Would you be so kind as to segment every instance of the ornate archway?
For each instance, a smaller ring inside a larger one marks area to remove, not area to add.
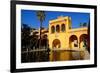
[[[82,34],[79,39],[80,39],[80,48],[83,49],[81,48],[86,48],[88,51],[90,46],[89,43],[90,43],[89,40],[89,36],[86,34]]]
[[[77,47],[78,47],[78,39],[76,35],[72,35],[71,37],[70,35],[69,41],[69,45],[70,49]]]
[[[59,49],[61,46],[61,44],[59,39],[55,39],[52,44],[52,48],[54,49],[53,52],[52,61],[59,61],[60,59],[60,53]]]
[[[60,48],[61,46],[60,40],[59,39],[55,39],[52,44],[52,47],[55,48]]]

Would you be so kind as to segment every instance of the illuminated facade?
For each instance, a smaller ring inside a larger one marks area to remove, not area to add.
[[[84,46],[84,41],[86,42],[88,49],[90,48],[89,45],[90,47],[89,40],[89,36],[88,27],[72,28],[72,26],[71,17],[65,16],[67,17],[63,17],[61,16],[56,19],[52,20],[49,21],[49,29],[48,33],[49,47],[51,51],[50,54],[50,61],[58,61],[62,60],[60,61],[67,60],[71,60],[73,59],[72,54],[73,53],[68,51],[78,50],[76,51],[82,50],[87,47]],[[83,56],[82,53],[81,55]]]

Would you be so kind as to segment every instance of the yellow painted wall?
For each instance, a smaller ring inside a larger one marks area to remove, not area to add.
[[[52,53],[53,47],[52,49],[53,44],[52,44],[55,39],[58,39],[61,43],[61,47],[57,49],[64,49],[62,50],[67,49],[65,50],[70,49],[70,45],[71,45],[73,46],[72,47],[74,47],[73,44],[72,43],[70,44],[69,43],[69,38],[73,35],[77,36],[78,40],[77,38],[78,42],[78,49],[80,45],[80,47],[82,47],[82,43],[81,46],[79,42],[81,40],[79,39],[82,34],[88,34],[87,30],[89,29],[86,27],[81,28],[71,29],[71,18],[67,16],[65,17],[58,17],[57,19],[51,20],[49,22],[49,33],[48,34],[49,46],[51,50],[50,55],[50,59],[52,62],[53,58],[53,51]],[[61,28],[61,24],[65,24],[66,30],[63,32],[61,31],[58,33],[59,32],[51,33],[51,26],[57,27],[55,26],[58,25],[58,23]],[[65,51],[61,52],[60,53],[60,60],[70,60],[71,58],[71,54],[69,52]]]

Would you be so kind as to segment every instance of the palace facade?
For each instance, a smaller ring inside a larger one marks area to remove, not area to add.
[[[76,28],[72,28],[72,24],[71,17],[67,16],[64,17],[62,16],[58,17],[57,19],[51,20],[49,22],[49,28],[47,36],[48,36],[49,47],[51,51],[50,52],[50,61],[58,61],[71,60],[75,59],[72,55],[72,53],[76,51],[76,52],[79,51],[81,58],[81,60],[84,55],[83,53],[80,53],[85,49],[83,48],[87,49],[85,48],[89,49],[90,48],[89,35],[88,26]]]

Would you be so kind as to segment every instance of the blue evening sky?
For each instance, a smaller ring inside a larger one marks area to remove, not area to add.
[[[70,16],[72,20],[72,28],[78,28],[80,25],[80,23],[84,23],[84,22],[88,23],[90,18],[90,13],[85,13],[79,12],[81,13],[77,12],[60,12],[56,11],[58,12],[54,11],[45,11],[46,14],[45,21],[44,21],[42,26],[46,28],[48,28],[49,20],[55,19],[59,16]],[[26,24],[30,26],[31,27],[38,29],[40,26],[40,22],[37,17],[36,15],[36,11],[32,10],[21,10],[21,22],[22,24]]]

